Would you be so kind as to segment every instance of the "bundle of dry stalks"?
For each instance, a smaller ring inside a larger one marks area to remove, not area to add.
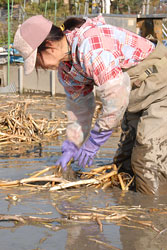
[[[60,167],[54,166],[48,167],[31,175],[31,177],[20,179],[22,180],[6,181],[0,181],[0,188],[21,187],[27,187],[41,189],[48,189],[51,191],[56,191],[65,189],[70,188],[76,188],[82,186],[93,187],[97,188],[106,189],[115,186],[121,186],[122,190],[127,190],[131,184],[133,180],[130,176],[124,173],[118,173],[117,167],[113,164],[111,165],[104,166],[94,169],[89,172],[83,172],[79,173],[81,179],[73,181],[70,181],[64,178],[63,179],[62,171]],[[45,174],[52,171],[52,174]],[[70,163],[68,167],[70,169]]]
[[[46,119],[41,119],[35,120],[27,111],[28,102],[24,102],[22,103],[17,103],[10,111],[5,113],[1,113],[0,118],[0,144],[12,143],[21,142],[30,142],[35,141],[39,142],[43,139],[45,139],[51,137],[56,137],[64,131],[65,124],[64,124],[63,128],[59,125],[66,122],[66,119],[58,119],[50,121]]]
[[[32,101],[27,101],[20,101],[22,102],[14,101],[0,108],[5,108],[7,112],[0,112],[0,145],[9,143],[28,142],[41,142],[41,140],[47,140],[50,138],[54,138],[60,135],[65,135],[65,132],[68,121],[66,112],[62,111],[58,113],[58,117],[51,120],[45,118],[39,119],[34,119],[32,115],[27,112],[27,107],[32,104]],[[97,102],[92,124],[94,124],[97,117],[101,110],[101,103]],[[61,117],[63,114],[63,118]]]

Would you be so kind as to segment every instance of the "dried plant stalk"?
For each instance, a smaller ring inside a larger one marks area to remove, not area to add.
[[[49,188],[50,191],[56,191],[65,189],[70,188],[76,188],[80,186],[85,186],[90,187],[101,188],[104,190],[113,186],[120,185],[122,188],[122,190],[128,190],[129,183],[131,183],[132,179],[133,178],[128,177],[129,179],[127,183],[127,177],[122,174],[118,174],[118,170],[116,170],[116,166],[114,165],[110,165],[109,167],[108,165],[106,170],[111,169],[109,173],[105,171],[105,167],[100,167],[89,172],[86,172],[80,173],[81,179],[79,180],[74,181],[70,181],[66,179],[66,175],[62,172],[60,166],[51,166],[32,174],[30,177],[21,179],[22,180],[8,181],[0,181],[0,188],[4,188],[16,186],[27,186],[29,185],[34,187],[36,186],[47,189]],[[71,161],[69,161],[68,166],[69,169],[70,167]],[[50,174],[47,173],[51,171],[54,173]],[[125,185],[124,183],[126,183],[126,187]]]
[[[55,186],[50,188],[50,191],[55,191],[65,189],[71,187],[75,187],[83,185],[93,184],[93,185],[95,184],[99,184],[99,181],[95,179],[91,179],[87,180],[81,180],[73,182],[59,184]]]
[[[29,104],[28,102],[25,102],[21,103],[16,103],[14,107],[8,112],[4,113],[1,113],[0,122],[0,144],[9,143],[26,142],[30,142],[34,141],[39,142],[43,139],[47,139],[50,137],[56,137],[60,134],[62,134],[65,130],[65,125],[67,122],[67,118],[55,120],[51,122],[50,121],[46,119],[36,120],[33,118],[31,114],[27,113],[27,107]],[[61,127],[58,128],[58,124],[62,123]]]

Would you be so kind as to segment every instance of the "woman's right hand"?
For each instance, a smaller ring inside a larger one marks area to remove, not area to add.
[[[72,142],[68,140],[65,140],[62,145],[62,154],[58,160],[57,159],[56,166],[61,166],[66,172],[67,168],[67,165],[70,160],[75,156],[78,151],[78,147]]]

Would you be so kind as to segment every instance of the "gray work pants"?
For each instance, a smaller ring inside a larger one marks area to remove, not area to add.
[[[147,58],[137,65],[127,71],[131,79],[132,84],[132,88],[129,105],[122,121],[122,134],[120,140],[118,149],[115,156],[114,161],[120,168],[121,171],[125,171],[135,175],[136,190],[144,193],[160,195],[167,194],[167,48],[159,42],[158,43],[155,49]]]

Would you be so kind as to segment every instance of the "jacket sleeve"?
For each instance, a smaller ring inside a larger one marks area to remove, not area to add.
[[[130,86],[130,79],[127,73],[123,73],[116,78],[117,79],[112,79],[107,81],[102,85],[97,87],[97,94],[100,98],[102,102],[102,111],[98,118],[96,122],[100,130],[110,130],[118,125],[124,114],[129,102]]]
[[[94,93],[92,91],[91,93],[85,96],[81,96],[75,100],[75,101],[67,97],[66,99],[66,103],[67,113],[69,123],[66,130],[67,138],[69,140],[76,144],[79,147],[86,138],[90,131],[93,116],[95,107],[94,97]]]
[[[86,56],[80,53],[81,56],[80,61],[82,62],[82,66],[85,70],[87,72],[88,76],[93,78],[96,86],[97,93],[101,100],[102,104],[102,111],[97,120],[97,124],[100,130],[110,130],[118,125],[119,121],[121,120],[129,102],[129,97],[131,88],[130,83],[130,79],[127,73],[123,73],[120,64],[120,58],[115,56],[115,54],[110,51],[108,51],[103,48],[101,48],[92,51],[88,50]],[[85,40],[80,49],[81,51],[87,48]]]

